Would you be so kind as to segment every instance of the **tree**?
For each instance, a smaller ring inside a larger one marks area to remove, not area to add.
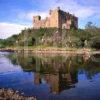
[[[94,23],[93,24],[90,20],[90,22],[87,22],[86,26],[85,24],[85,29],[93,29],[97,28]]]

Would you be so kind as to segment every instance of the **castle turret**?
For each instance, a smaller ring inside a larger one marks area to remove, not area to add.
[[[41,16],[33,16],[33,22],[34,28],[39,28],[40,26],[39,22],[41,21]]]
[[[41,20],[41,16],[33,16],[33,21],[34,23]]]

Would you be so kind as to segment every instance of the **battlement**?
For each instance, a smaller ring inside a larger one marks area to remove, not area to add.
[[[49,12],[50,17],[46,17],[45,19],[41,19],[41,16],[33,16],[33,27],[37,29],[42,28],[55,28],[53,27],[58,28],[64,29],[62,28],[69,29],[73,28],[78,29],[78,17],[76,17],[76,16],[64,11],[60,9],[60,7],[55,8],[57,9],[51,10]]]

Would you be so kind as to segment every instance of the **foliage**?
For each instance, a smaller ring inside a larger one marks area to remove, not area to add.
[[[65,48],[69,47],[73,48],[90,47],[96,47],[100,48],[99,46],[100,44],[100,28],[96,27],[92,22],[88,22],[86,25],[85,29],[72,29],[68,30],[64,29],[50,28],[44,28],[36,29],[30,28],[22,30],[18,35],[14,35],[6,39],[2,40],[0,40],[0,47],[13,46],[37,46],[41,45],[46,46],[67,47]],[[95,46],[96,45],[98,46]]]

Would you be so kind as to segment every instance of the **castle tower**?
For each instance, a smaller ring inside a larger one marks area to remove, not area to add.
[[[54,10],[50,10],[50,27],[54,27],[59,28],[59,12],[60,8],[58,7]]]
[[[33,16],[33,21],[34,23],[41,20],[41,16]]]
[[[33,22],[34,28],[39,28],[40,27],[39,23],[41,20],[41,16],[33,16]]]

